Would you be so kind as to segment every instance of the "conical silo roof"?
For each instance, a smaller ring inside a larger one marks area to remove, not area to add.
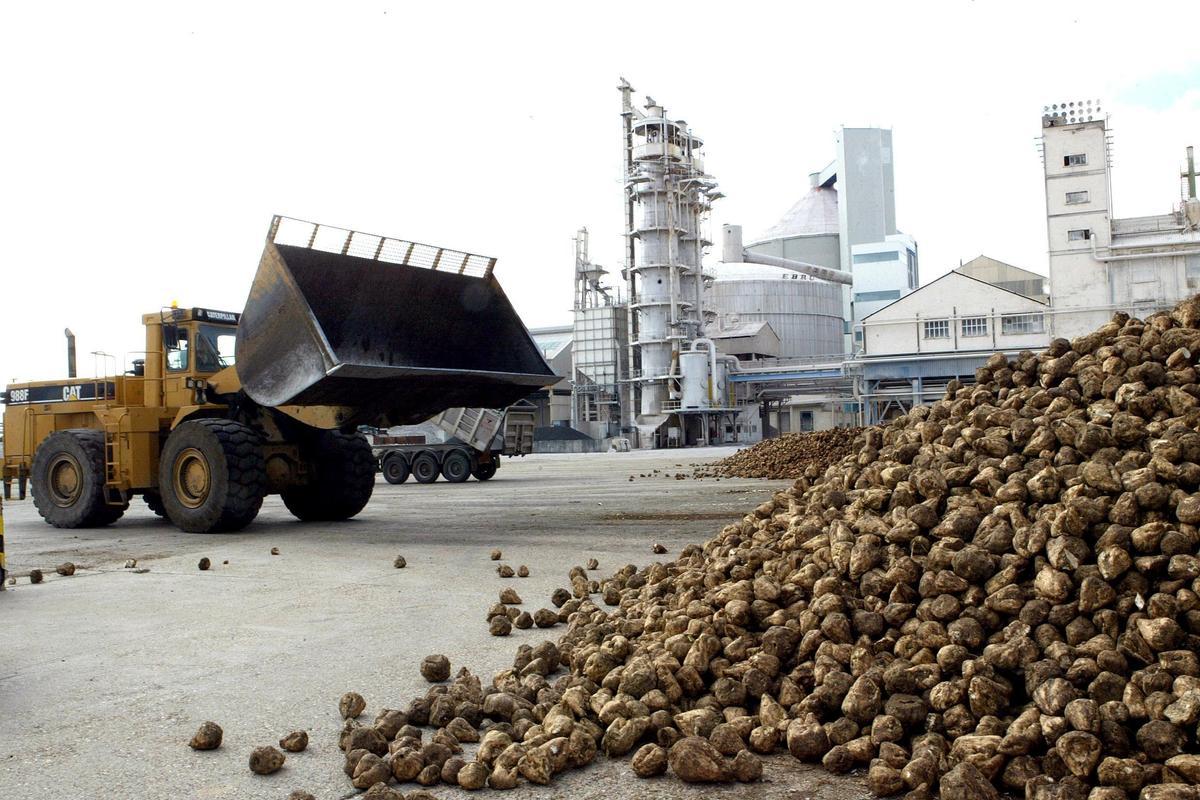
[[[839,234],[837,189],[815,186],[785,213],[779,221],[753,240],[750,244],[798,236],[829,234]]]

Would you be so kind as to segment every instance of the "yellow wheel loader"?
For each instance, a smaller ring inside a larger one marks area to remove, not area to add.
[[[133,496],[141,495],[152,510],[187,532],[239,531],[254,519],[266,494],[278,493],[289,510],[301,520],[343,521],[362,511],[373,491],[377,463],[359,426],[385,427],[419,422],[452,407],[502,408],[557,380],[493,276],[494,258],[275,216],[245,308],[240,314],[201,308],[169,308],[143,316],[146,351],[127,374],[9,385],[0,398],[5,405],[2,479],[6,498],[15,480],[22,496],[30,483],[37,510],[49,524],[62,528],[102,526],[120,519]]]

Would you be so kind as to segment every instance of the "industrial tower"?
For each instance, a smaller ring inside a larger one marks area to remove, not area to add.
[[[574,304],[572,358],[572,427],[600,440],[622,435],[622,419],[631,402],[632,385],[625,378],[628,373],[628,310],[618,290],[616,295],[601,282],[608,270],[590,261],[587,228],[579,228],[575,238]]]
[[[624,170],[626,214],[626,277],[631,312],[629,346],[633,382],[640,397],[636,407],[626,410],[626,425],[633,424],[639,432],[639,446],[654,446],[656,432],[678,406],[679,357],[685,343],[704,337],[702,255],[710,242],[701,229],[713,202],[721,196],[715,180],[705,173],[701,156],[702,140],[691,132],[684,120],[669,119],[663,107],[647,96],[643,112],[632,104],[633,88],[622,78],[620,85],[624,138]]]

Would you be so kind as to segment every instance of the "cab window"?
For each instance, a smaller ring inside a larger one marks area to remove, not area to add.
[[[196,364],[198,372],[216,372],[234,364],[235,357],[236,329],[222,326],[200,325],[196,344]]]
[[[189,336],[188,328],[180,327],[177,330],[177,341],[174,347],[168,346],[166,353],[167,370],[173,372],[188,370]]]

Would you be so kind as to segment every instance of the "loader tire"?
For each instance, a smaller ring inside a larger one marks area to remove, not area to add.
[[[438,464],[436,456],[430,452],[423,452],[414,457],[411,467],[412,475],[419,483],[428,484],[435,482],[440,474],[440,468]]]
[[[167,517],[166,512],[161,495],[155,491],[148,491],[144,493],[143,498],[148,508],[157,516],[164,519]]]
[[[497,461],[493,458],[491,462],[477,464],[472,471],[472,475],[479,481],[486,481],[494,477],[498,468]]]
[[[465,481],[470,477],[472,465],[470,457],[460,449],[448,454],[443,461],[441,473],[446,480],[451,483],[460,483]]]
[[[230,532],[242,529],[255,518],[260,509],[267,486],[265,463],[258,434],[247,426],[231,420],[207,418],[183,422],[170,434],[160,457],[159,484],[162,502],[169,519],[183,531],[197,533]]]
[[[68,429],[52,433],[37,447],[32,464],[32,487],[35,507],[46,522],[57,528],[78,528],[101,527],[112,523],[122,516],[127,505],[110,506],[106,504],[104,495],[105,471],[104,432],[90,429]]]
[[[408,478],[410,474],[410,469],[407,461],[402,455],[396,454],[391,454],[384,457],[382,465],[382,472],[385,479],[388,483],[394,485],[403,484]]]
[[[311,449],[311,463],[314,479],[310,484],[288,488],[281,494],[284,504],[293,515],[304,521],[339,521],[352,518],[364,508],[371,497],[375,483],[376,463],[369,443],[361,433],[346,434],[336,431],[324,431],[316,439]]]

